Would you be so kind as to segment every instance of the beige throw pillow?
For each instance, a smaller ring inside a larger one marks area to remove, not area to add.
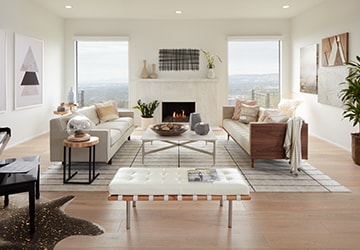
[[[245,123],[255,122],[258,120],[259,108],[261,108],[257,105],[252,105],[242,104],[242,106],[239,119],[240,122]]]
[[[237,99],[235,104],[235,108],[232,118],[234,120],[239,120],[242,107],[242,104],[252,105],[256,105],[258,103],[254,100],[241,100]]]
[[[95,105],[98,116],[101,123],[104,122],[114,120],[118,118],[119,118],[119,116],[117,110],[116,110],[112,101],[108,101],[103,103],[97,103],[93,105]]]

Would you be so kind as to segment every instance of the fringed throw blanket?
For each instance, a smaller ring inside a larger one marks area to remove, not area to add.
[[[199,53],[200,55],[199,49],[160,49],[159,52],[159,70],[162,71],[174,71],[191,70],[195,71],[199,70]]]

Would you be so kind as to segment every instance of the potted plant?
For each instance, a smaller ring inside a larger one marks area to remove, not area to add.
[[[205,50],[201,49],[202,52],[205,56],[207,63],[208,72],[207,73],[207,77],[211,79],[214,78],[215,78],[215,58],[217,58],[219,62],[222,62],[222,59],[217,55],[212,54],[209,52]]]
[[[154,123],[154,119],[153,116],[154,112],[159,105],[161,103],[157,100],[155,100],[149,103],[142,102],[140,98],[137,102],[138,105],[137,105],[132,108],[140,110],[142,119],[142,128],[145,130],[150,124]]]
[[[340,97],[343,104],[344,110],[342,114],[344,119],[346,118],[353,122],[353,126],[359,125],[359,129],[358,133],[351,133],[352,139],[352,158],[356,164],[360,165],[360,56],[356,56],[356,61],[353,61],[346,63],[348,66],[348,74],[346,78],[346,82],[340,84],[346,84],[346,87],[340,91]]]
[[[74,132],[74,136],[77,138],[81,138],[81,137],[85,136],[85,133],[80,129],[76,129]]]

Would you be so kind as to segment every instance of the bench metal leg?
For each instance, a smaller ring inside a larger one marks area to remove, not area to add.
[[[130,202],[132,201],[126,201],[126,229],[130,229]]]
[[[232,200],[229,200],[229,204],[227,205],[229,205],[228,216],[228,228],[232,228]]]

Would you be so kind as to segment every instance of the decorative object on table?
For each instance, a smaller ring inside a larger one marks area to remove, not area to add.
[[[14,58],[14,70],[15,68],[14,77],[15,77],[14,81],[15,87],[14,86],[15,98],[15,109],[17,109],[32,106],[41,105],[43,101],[43,41],[33,38],[17,34],[15,34],[15,45],[14,49],[15,53]]]
[[[68,104],[74,104],[76,102],[75,97],[75,93],[73,89],[73,87],[71,87],[67,97]]]
[[[65,103],[63,102],[57,107],[57,111],[60,112],[65,112],[66,110]]]
[[[207,74],[207,78],[212,79],[216,78],[215,69],[215,58],[217,58],[219,62],[222,62],[222,59],[217,55],[212,54],[208,51],[201,49],[202,52],[205,56],[207,63],[207,70],[208,68]]]
[[[200,113],[192,112],[194,113],[190,113],[189,122],[190,128],[193,132],[195,128],[195,126],[196,124],[201,122],[201,118]]]
[[[69,120],[67,124],[67,132],[69,135],[68,140],[77,141],[85,141],[90,139],[90,135],[88,134],[90,130],[93,126],[93,123],[86,117],[82,115],[77,115]]]
[[[150,76],[152,79],[156,79],[158,76],[156,72],[156,64],[152,64],[152,71],[150,75]]]
[[[143,68],[141,73],[141,77],[142,79],[146,79],[150,77],[149,73],[147,69],[147,61],[145,60],[143,60]]]
[[[140,110],[142,119],[142,129],[144,129],[145,130],[149,125],[154,123],[154,120],[153,115],[157,107],[159,106],[160,102],[157,100],[155,100],[149,103],[142,102],[140,98],[137,102],[138,105],[132,107],[135,109],[136,109]]]
[[[210,130],[209,125],[208,123],[200,122],[195,124],[195,130],[196,134],[200,135],[204,135],[208,134],[209,130]]]
[[[182,124],[172,123],[165,123],[163,124],[158,124],[151,126],[151,129],[158,134],[162,136],[175,136],[179,135],[183,133],[187,130],[186,126]]]
[[[353,61],[346,63],[348,66],[348,74],[346,78],[346,82],[340,83],[346,85],[346,87],[340,91],[340,97],[342,102],[344,106],[343,105],[344,110],[342,114],[343,118],[346,118],[353,122],[353,128],[360,124],[360,56],[356,56],[356,61]],[[352,159],[356,164],[360,165],[360,130],[356,133],[351,133],[352,139]]]

